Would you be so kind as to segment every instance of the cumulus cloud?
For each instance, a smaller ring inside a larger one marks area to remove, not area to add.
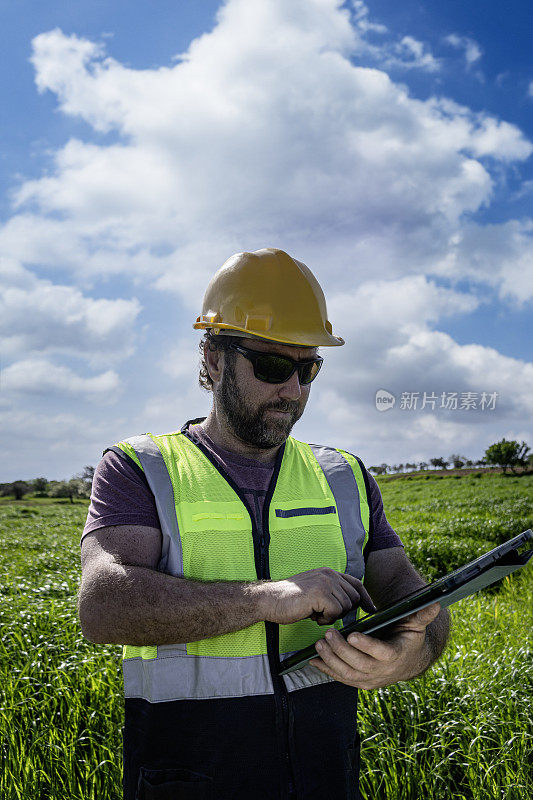
[[[197,38],[172,66],[136,71],[107,56],[103,46],[56,30],[38,35],[32,44],[38,89],[53,91],[63,112],[82,117],[98,131],[116,131],[122,141],[104,145],[72,140],[57,152],[49,175],[23,183],[15,194],[16,212],[0,233],[0,243],[7,254],[28,263],[53,264],[81,276],[124,274],[181,293],[185,302],[196,308],[209,273],[232,252],[277,243],[306,255],[322,248],[336,255],[323,265],[332,279],[345,275],[347,255],[357,250],[360,257],[350,264],[352,281],[379,265],[383,275],[393,277],[418,269],[427,272],[448,253],[450,236],[460,228],[463,215],[474,213],[491,201],[497,176],[486,159],[506,163],[527,159],[532,146],[515,126],[439,97],[419,102],[384,72],[387,60],[427,61],[427,48],[410,36],[380,46],[381,69],[356,66],[350,59],[361,51],[364,36],[381,37],[385,32],[372,29],[366,6],[355,2],[352,14],[336,0],[297,0],[293,5],[276,0],[232,0],[221,7],[214,30]]]
[[[491,285],[498,290],[501,298],[522,306],[533,298],[533,220],[511,220],[505,223],[480,225],[472,222],[465,225],[450,238],[447,255],[434,265],[434,271],[443,275],[459,278],[469,277],[480,282]]]
[[[120,384],[118,376],[114,371],[109,370],[93,377],[86,378],[77,374],[68,367],[56,365],[48,360],[42,359],[26,359],[14,363],[4,369],[1,376],[2,390],[8,393],[53,394],[85,395],[100,396],[114,402],[117,398],[116,394]]]
[[[368,407],[379,384],[394,391],[423,388],[426,377],[438,388],[504,389],[503,377],[517,386],[517,396],[498,407],[508,415],[505,430],[524,429],[514,418],[526,408],[531,379],[525,366],[486,348],[468,350],[437,330],[441,317],[472,312],[486,292],[497,292],[505,302],[523,303],[531,298],[531,222],[526,219],[483,224],[477,214],[489,206],[509,171],[529,157],[533,146],[516,126],[438,95],[421,101],[390,77],[417,69],[435,73],[444,67],[425,44],[408,33],[395,36],[379,21],[373,21],[363,0],[345,4],[338,0],[228,0],[220,7],[213,30],[200,36],[168,65],[139,71],[118,62],[101,44],[55,29],[34,38],[32,59],[38,91],[54,93],[60,112],[85,120],[94,131],[113,135],[71,139],[55,151],[43,176],[20,182],[13,192],[13,214],[0,229],[0,247],[6,258],[0,316],[12,364],[5,371],[13,392],[33,394],[37,387],[61,386],[71,395],[104,398],[119,377],[107,368],[131,354],[141,309],[137,299],[92,296],[99,281],[115,275],[122,286],[177,295],[184,309],[196,317],[205,285],[215,269],[234,251],[279,245],[308,263],[323,283],[341,336],[345,325],[350,344],[327,357],[331,386],[313,389],[319,414],[309,418],[342,434],[353,423],[353,440],[363,430],[368,447],[381,446],[393,435],[417,452],[425,436],[449,441],[457,433],[474,438],[485,423],[478,413],[470,429],[461,418],[416,417],[410,427],[394,415],[367,425]],[[178,381],[187,408],[195,403],[196,351],[188,347],[163,361],[164,376]],[[138,400],[147,415],[154,408],[165,421],[173,415],[174,403],[158,393],[149,401],[141,391]],[[468,65],[478,65],[481,53],[474,41],[453,33],[447,44],[463,51]],[[78,375],[56,360],[68,355],[84,358],[97,375]],[[464,277],[475,281],[477,296],[456,289]],[[492,388],[483,385],[485,375],[495,376]],[[55,283],[36,274],[61,275]],[[184,374],[185,362],[194,370],[189,381]]]
[[[134,337],[134,324],[141,307],[137,300],[115,299],[97,299],[84,296],[80,290],[72,286],[54,284],[48,280],[38,278],[15,261],[3,260],[0,264],[0,333],[3,337],[3,347],[4,357],[14,357],[23,353],[63,353],[81,356],[93,363],[116,361],[131,354]]]
[[[533,365],[502,355],[492,348],[476,344],[460,345],[447,334],[433,328],[442,317],[474,310],[479,304],[478,298],[440,286],[419,276],[392,282],[368,282],[351,294],[333,297],[328,304],[329,313],[347,344],[330,355],[332,378],[340,392],[345,392],[350,401],[357,403],[362,391],[366,402],[380,387],[375,382],[381,379],[384,387],[398,394],[411,391],[433,391],[437,393],[457,391],[498,392],[501,398],[498,414],[504,410],[521,415],[533,412]],[[473,414],[459,420],[470,425]]]
[[[371,463],[427,460],[428,456],[448,455],[459,447],[470,457],[480,457],[488,445],[502,437],[525,438],[524,423],[533,414],[533,365],[501,354],[492,348],[476,344],[460,345],[447,334],[432,328],[438,317],[461,312],[476,305],[476,299],[431,283],[409,279],[388,283],[367,283],[349,296],[331,298],[328,307],[335,330],[346,338],[346,346],[322,353],[326,359],[319,378],[312,388],[312,398],[295,434],[305,440],[320,441],[321,436],[355,452]],[[385,389],[396,396],[395,407],[383,414],[376,409],[375,398],[378,389]],[[414,398],[402,408],[402,395],[408,401],[411,394]],[[454,393],[457,407],[449,399]]]

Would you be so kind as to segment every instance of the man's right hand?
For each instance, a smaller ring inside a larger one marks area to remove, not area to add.
[[[370,613],[376,610],[371,598],[360,580],[327,567],[304,572],[280,581],[265,582],[260,588],[265,600],[265,620],[281,624],[290,624],[310,617],[320,625],[330,625],[334,622],[359,606]]]

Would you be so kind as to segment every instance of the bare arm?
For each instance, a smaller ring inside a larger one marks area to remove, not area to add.
[[[161,554],[161,532],[157,529],[141,526],[113,526],[100,529],[86,536],[82,543],[82,579],[78,599],[78,612],[84,636],[92,642],[138,645],[168,644],[194,641],[240,630],[260,621],[269,620],[284,625],[310,616],[321,624],[329,624],[360,603],[368,610],[372,609],[372,601],[359,580],[327,568],[308,571],[281,581],[227,582],[203,582],[180,578],[156,570]]]
[[[84,636],[93,642],[138,645],[168,644],[202,639],[248,627],[261,619],[261,605],[257,591],[258,587],[248,583],[204,583],[183,579],[158,571],[156,567],[161,555],[161,532],[157,529],[140,526],[113,526],[100,529],[86,536],[82,543],[82,581],[78,598],[78,611]]]

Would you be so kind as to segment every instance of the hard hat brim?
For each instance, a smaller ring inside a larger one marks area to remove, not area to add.
[[[291,340],[271,335],[265,336],[246,329],[228,324],[222,323],[214,325],[212,323],[202,322],[199,317],[192,327],[195,329],[212,330],[216,336],[221,332],[226,331],[230,333],[233,331],[244,334],[250,338],[258,338],[267,341],[271,341],[289,345],[307,347],[340,346],[344,345],[345,341],[341,337],[337,337],[324,331],[323,336],[317,336],[314,342],[305,341],[301,339],[297,341],[295,337]]]

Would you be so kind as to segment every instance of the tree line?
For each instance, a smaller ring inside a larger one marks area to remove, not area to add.
[[[502,468],[504,473],[509,469],[515,474],[517,468],[533,468],[533,454],[529,453],[530,448],[524,441],[520,442],[503,438],[501,441],[492,444],[486,449],[483,457],[475,462],[459,454],[451,454],[448,458],[440,457],[432,458],[427,462],[421,462],[389,465],[385,463],[368,467],[369,471],[376,475],[428,470],[429,468],[446,470],[450,467],[455,469],[494,466]]]
[[[524,441],[520,443],[514,440],[507,441],[505,438],[489,446],[486,450],[483,458],[476,461],[469,460],[459,454],[453,454],[446,458],[440,457],[432,458],[427,462],[409,462],[392,465],[385,464],[369,466],[369,471],[376,475],[428,470],[429,468],[446,470],[449,466],[455,469],[492,466],[502,467],[504,474],[508,468],[513,472],[518,468],[533,468],[533,454],[529,453],[530,448]],[[69,480],[57,481],[50,481],[43,477],[0,484],[0,496],[13,496],[18,500],[30,493],[37,497],[46,497],[69,498],[72,504],[75,498],[89,498],[95,469],[89,465]]]
[[[75,498],[89,498],[91,490],[95,467],[87,465],[80,473],[74,476],[69,480],[57,481],[53,480],[49,481],[44,477],[40,477],[29,480],[19,480],[9,483],[0,484],[0,496],[14,496],[16,500],[20,500],[26,495],[31,493],[38,497],[69,498],[72,504]]]

